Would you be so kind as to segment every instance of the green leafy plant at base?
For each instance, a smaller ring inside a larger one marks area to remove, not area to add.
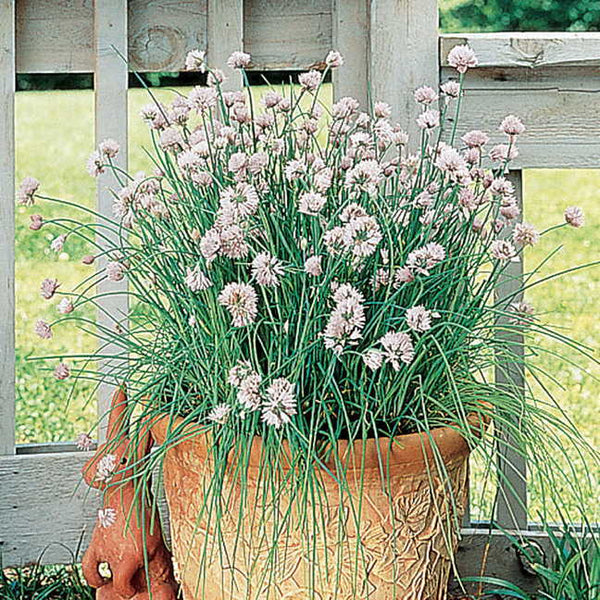
[[[471,449],[477,446],[494,470],[496,449],[508,447],[534,464],[549,507],[559,500],[550,494],[558,480],[580,494],[592,477],[571,481],[556,463],[568,445],[594,464],[598,459],[552,398],[521,389],[513,377],[515,364],[542,385],[547,376],[515,351],[515,336],[529,335],[529,353],[544,353],[539,337],[558,341],[590,358],[591,350],[544,324],[522,296],[548,278],[535,279],[547,259],[533,268],[503,296],[497,290],[512,279],[510,265],[521,260],[525,248],[565,227],[583,226],[582,210],[568,206],[563,221],[539,233],[532,224],[516,223],[520,211],[508,173],[524,123],[512,114],[500,123],[502,143],[492,144],[489,135],[478,130],[456,136],[464,73],[478,61],[470,48],[458,45],[449,55],[458,77],[436,90],[425,86],[417,90],[419,140],[413,140],[390,118],[392,107],[377,100],[363,113],[354,99],[342,98],[329,109],[319,98],[324,76],[343,61],[336,52],[329,53],[324,74],[314,70],[299,76],[300,87],[271,88],[257,106],[248,92],[223,90],[224,72],[205,66],[202,53],[190,53],[188,65],[208,71],[209,87],[195,87],[187,97],[177,94],[169,106],[153,101],[141,111],[152,132],[154,173],[130,175],[118,167],[119,144],[105,139],[88,162],[92,176],[114,176],[114,219],[80,206],[89,221],[31,216],[33,228],[57,227],[61,232],[50,245],[57,252],[77,237],[89,247],[90,276],[69,292],[53,277],[43,280],[40,292],[49,301],[61,296],[54,322],[38,321],[35,328],[41,339],[50,339],[65,321],[75,321],[84,333],[98,336],[107,369],[98,370],[100,353],[50,357],[56,378],[94,385],[108,383],[127,387],[134,445],[141,425],[159,419],[168,420],[166,441],[138,467],[139,483],[142,487],[169,450],[186,439],[189,425],[208,441],[212,473],[198,521],[210,523],[219,544],[234,482],[242,498],[247,497],[249,465],[254,443],[260,438],[259,487],[268,499],[258,506],[241,506],[238,519],[241,539],[246,521],[268,530],[268,551],[259,569],[264,582],[276,579],[287,559],[281,548],[290,532],[305,531],[304,556],[313,556],[317,544],[334,542],[324,530],[323,472],[335,479],[339,496],[359,522],[363,497],[356,502],[349,493],[342,447],[366,440],[381,440],[391,448],[403,446],[401,436],[421,432],[426,440],[437,427],[458,430]],[[39,182],[28,177],[19,191],[19,203],[30,207],[38,201],[79,207],[40,193]],[[311,587],[317,577],[336,582],[344,557],[336,556],[330,565],[313,565]],[[126,315],[106,313],[102,305],[114,295],[127,295],[132,310]],[[360,529],[354,541],[355,579],[368,578]],[[229,62],[247,85],[248,54],[234,53]],[[449,532],[456,534],[461,516],[457,509],[442,518]],[[109,321],[98,325],[85,314],[88,307],[99,308]],[[389,494],[384,457],[378,454],[383,494]],[[449,506],[461,504],[446,481]],[[491,420],[494,426],[482,440],[480,424]],[[337,536],[345,537],[345,516],[339,515]],[[398,531],[393,530],[387,542],[394,553]],[[109,288],[127,277],[129,290]],[[434,447],[435,471],[445,472]],[[205,546],[201,560],[220,549]],[[494,370],[504,375],[499,382],[489,376]],[[553,277],[580,269],[574,265]]]
[[[80,567],[74,563],[70,565],[50,566],[37,563],[17,568],[3,568],[0,560],[0,599],[5,600],[94,600],[95,596],[94,590],[88,586],[82,576]]]
[[[545,528],[549,543],[549,551],[547,556],[541,547],[525,544],[516,539],[514,541],[529,569],[536,574],[539,582],[539,591],[532,596],[513,583],[497,578],[486,577],[469,579],[486,585],[487,592],[477,598],[493,598],[499,596],[503,598],[515,598],[521,600],[598,600],[600,596],[600,542],[597,529],[587,523],[580,527],[564,523],[559,529],[549,526]]]

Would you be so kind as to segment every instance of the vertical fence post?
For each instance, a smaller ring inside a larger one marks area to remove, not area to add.
[[[502,437],[503,441],[498,449],[498,466],[502,475],[499,482],[498,499],[496,509],[496,521],[499,526],[508,529],[527,529],[527,492],[526,463],[524,458],[514,450],[512,438],[507,433]],[[525,377],[522,361],[524,356],[524,340],[523,335],[513,331],[500,331],[499,335],[503,342],[508,342],[517,361],[507,364],[499,364],[496,368],[496,383],[509,385],[513,389],[524,391]],[[522,287],[523,277],[523,258],[518,262],[513,262],[508,265],[499,284],[496,295],[499,300],[507,298],[507,303],[522,301],[522,294],[517,292]],[[516,170],[509,173],[508,178],[513,183],[517,200],[522,211],[523,199],[522,170]],[[506,238],[512,234],[512,227],[507,227],[503,233]],[[506,321],[506,317],[501,317],[500,322]]]
[[[244,12],[244,0],[208,0],[208,31],[207,35],[208,55],[209,66],[223,69],[226,73],[227,78],[222,86],[224,90],[239,90],[236,74],[225,67],[227,59],[233,51],[244,50],[243,28]]]
[[[14,213],[15,199],[14,188],[15,148],[14,125],[15,81],[15,0],[0,0],[0,224],[2,232],[0,239],[0,427],[0,455],[13,454],[15,449],[15,341],[14,324],[15,295],[14,278],[15,274],[14,257]]]
[[[123,170],[127,170],[127,131],[128,127],[127,112],[128,66],[123,57],[127,57],[127,0],[97,0],[94,4],[95,44],[95,136],[96,144],[109,137],[118,142],[121,149],[115,160],[116,165]],[[114,319],[122,319],[127,315],[128,305],[126,296],[120,294],[103,297],[101,305],[108,315],[99,310],[97,320],[98,324],[107,328],[115,329]],[[97,208],[99,212],[112,218],[112,197],[108,188],[116,186],[111,174],[107,172],[98,176],[97,187]],[[98,415],[102,419],[99,431],[100,439],[104,438],[106,427],[106,417],[113,387],[107,383],[101,383],[98,393]],[[98,284],[97,293],[107,293],[124,292],[127,288],[127,281],[113,282],[104,279]],[[101,351],[107,357],[118,353],[121,349],[111,344]],[[111,363],[110,359],[104,359],[99,366],[103,373],[110,371]],[[106,256],[96,261],[101,272],[106,266]]]
[[[392,105],[393,111],[392,118],[398,120],[410,135],[414,145],[419,139],[415,120],[419,110],[413,98],[414,89],[425,84],[437,87],[439,79],[438,0],[371,0],[370,11],[370,78],[373,101],[386,101]]]
[[[367,0],[335,0],[333,6],[333,48],[341,53],[344,58],[344,66],[340,69],[335,69],[332,74],[334,98],[337,100],[342,97],[348,96],[353,97],[360,102],[362,110],[368,110],[368,71],[369,43],[368,4]]]

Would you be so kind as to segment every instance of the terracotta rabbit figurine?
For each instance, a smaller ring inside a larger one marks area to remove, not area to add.
[[[106,443],[100,446],[94,455],[83,468],[84,478],[88,485],[103,491],[103,505],[93,532],[91,542],[82,560],[83,573],[89,584],[97,589],[96,600],[175,600],[177,587],[174,579],[171,556],[164,544],[158,516],[152,507],[152,498],[149,486],[141,485],[132,478],[134,463],[139,463],[150,450],[152,443],[149,427],[142,427],[135,450],[128,434],[127,399],[125,391],[120,388],[115,393],[112,399]],[[99,574],[100,563],[108,563],[112,577],[108,579]]]

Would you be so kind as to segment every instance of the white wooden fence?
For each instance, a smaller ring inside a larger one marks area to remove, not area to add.
[[[390,102],[397,111],[395,116],[411,130],[417,108],[412,98],[412,90],[423,83],[432,85],[451,76],[444,61],[452,46],[468,42],[478,54],[480,65],[469,72],[465,83],[469,90],[462,115],[462,127],[494,130],[502,117],[511,112],[522,116],[529,130],[520,142],[521,154],[514,168],[571,168],[600,166],[600,33],[518,33],[438,35],[438,0],[128,0],[0,0],[0,346],[0,549],[5,565],[34,561],[48,544],[59,542],[71,548],[91,530],[97,499],[79,484],[79,472],[85,458],[70,443],[15,446],[14,407],[14,98],[16,73],[94,73],[96,139],[115,138],[125,150],[119,155],[124,168],[127,161],[127,67],[112,48],[129,57],[130,69],[145,72],[181,70],[187,50],[206,47],[211,64],[222,64],[233,49],[250,51],[256,70],[303,70],[322,59],[332,47],[342,52],[346,64],[333,79],[335,96],[353,95],[365,103],[369,84],[373,98]],[[508,485],[502,491],[496,520],[505,527],[527,530],[525,464],[513,455]],[[523,577],[504,539],[499,535],[489,549],[489,574],[501,574],[519,580]],[[464,574],[478,574],[478,558],[487,542],[468,521],[459,562]],[[52,545],[43,557],[46,562],[61,562],[70,558],[60,546]],[[111,212],[103,178],[98,179],[98,208],[105,213]],[[521,170],[510,174],[521,196]],[[99,414],[106,409],[106,393],[100,393]],[[112,310],[127,309],[114,299]],[[521,503],[507,490],[511,486],[517,491]],[[515,370],[514,377],[519,381],[523,374]]]

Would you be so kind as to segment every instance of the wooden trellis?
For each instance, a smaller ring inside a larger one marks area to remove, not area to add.
[[[444,60],[453,45],[469,43],[478,55],[480,66],[468,72],[461,127],[495,130],[502,117],[510,113],[521,115],[528,127],[515,168],[579,168],[600,166],[600,33],[518,33],[439,35],[437,0],[175,0],[0,0],[0,316],[0,548],[5,566],[35,560],[46,546],[57,541],[75,549],[82,534],[90,533],[98,500],[79,485],[79,472],[85,458],[68,443],[15,446],[14,407],[14,101],[16,73],[94,73],[96,141],[111,137],[121,144],[120,167],[127,163],[127,66],[113,50],[129,57],[129,69],[143,72],[180,71],[188,50],[206,47],[211,64],[223,64],[230,52],[239,48],[251,53],[255,70],[305,70],[335,48],[345,56],[345,67],[334,74],[334,96],[353,96],[365,103],[370,92],[372,99],[389,101],[397,112],[392,116],[412,131],[417,108],[412,97],[413,89],[424,84],[434,85],[452,75]],[[508,483],[502,484],[497,519],[502,526],[533,534],[526,518],[526,467],[518,457],[505,461]],[[479,557],[487,541],[468,521],[458,563],[464,574],[478,574]],[[522,574],[504,538],[494,535],[489,557],[490,572],[521,580]],[[103,176],[99,178],[97,201],[100,212],[111,214],[111,202]],[[61,562],[70,558],[59,545],[52,545],[43,557],[46,562]],[[522,202],[522,172],[518,169],[510,173]],[[127,311],[122,299],[111,299],[111,311]],[[99,414],[105,413],[107,390],[100,391]],[[520,382],[524,375],[516,369],[509,376]],[[503,292],[514,283],[506,279]]]

